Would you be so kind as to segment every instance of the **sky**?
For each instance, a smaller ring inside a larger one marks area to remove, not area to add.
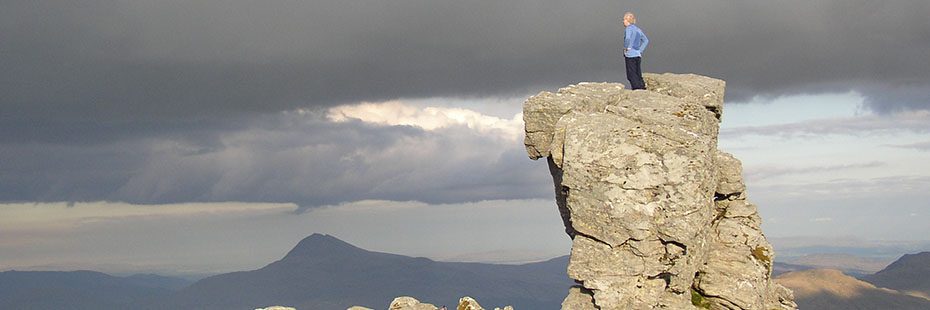
[[[571,243],[562,231],[545,162],[528,160],[522,144],[522,102],[531,95],[584,81],[626,82],[620,50],[623,12],[632,10],[651,41],[643,60],[644,72],[698,73],[728,81],[719,147],[742,160],[750,199],[760,207],[765,232],[778,249],[822,244],[905,244],[907,250],[930,250],[930,167],[930,21],[930,2],[919,0],[884,2],[845,0],[745,2],[719,1],[422,1],[189,1],[90,0],[77,2],[0,0],[0,270],[96,270],[118,273],[204,274],[258,268],[282,256],[302,238],[314,232],[328,233],[367,249],[445,260],[511,262],[530,261],[567,254]]]

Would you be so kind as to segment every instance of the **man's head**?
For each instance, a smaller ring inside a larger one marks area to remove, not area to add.
[[[631,12],[626,12],[623,16],[623,22],[624,26],[628,26],[636,23],[636,19],[635,15]]]

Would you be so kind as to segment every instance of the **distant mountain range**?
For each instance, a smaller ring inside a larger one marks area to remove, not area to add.
[[[805,266],[809,269],[837,269],[848,275],[859,278],[875,273],[887,266],[895,259],[884,259],[840,253],[816,253],[795,257],[790,257],[781,259],[782,262],[797,266]]]
[[[808,270],[815,269],[815,267],[800,265],[785,263],[780,262],[776,261],[773,266],[773,272],[771,276],[776,277],[782,274],[790,272]]]
[[[376,309],[385,309],[393,298],[408,295],[436,305],[455,305],[460,297],[469,295],[489,307],[511,305],[518,309],[558,309],[573,282],[566,275],[568,256],[561,257],[542,262],[518,265],[443,262],[364,250],[328,235],[314,234],[304,239],[283,258],[257,270],[227,273],[209,277],[176,291],[181,279],[148,275],[116,277],[97,272],[84,271],[68,272],[28,272],[12,271],[0,273],[0,309],[251,309],[273,305],[285,305],[303,309],[345,309],[356,304]]]
[[[368,251],[354,246],[328,235],[315,234],[304,239],[282,259],[257,270],[224,274],[206,278],[180,291],[168,308],[177,309],[244,309],[279,304],[291,306],[301,309],[345,309],[356,304],[376,309],[385,309],[394,297],[409,295],[429,303],[454,305],[460,297],[468,295],[488,305],[513,305],[519,309],[557,309],[573,282],[566,276],[567,256],[543,262],[520,265],[506,265],[439,262],[428,259]]]
[[[146,305],[170,298],[179,284],[183,286],[187,284],[185,280],[158,276],[140,275],[125,277],[116,277],[93,271],[72,271],[68,272],[46,271],[9,271],[0,273],[0,309],[130,309],[137,305]]]
[[[186,280],[155,275],[139,275],[116,277],[93,271],[58,272],[18,271],[0,272],[0,309],[251,309],[273,305],[284,305],[304,309],[343,309],[356,305],[383,310],[394,297],[407,295],[438,305],[455,305],[460,296],[473,296],[487,307],[513,305],[517,309],[541,310],[558,309],[570,286],[575,283],[566,276],[567,256],[537,263],[518,265],[443,262],[364,250],[328,235],[314,234],[304,239],[283,258],[257,270],[227,273],[209,277],[189,285]],[[776,263],[775,267],[779,282],[795,290],[801,309],[930,309],[930,300],[919,297],[930,292],[930,251],[903,257],[879,272],[865,277],[865,282],[836,271],[816,270],[807,265]]]

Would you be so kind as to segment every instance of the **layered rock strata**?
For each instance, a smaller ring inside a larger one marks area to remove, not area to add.
[[[556,201],[568,234],[574,239],[568,273],[582,285],[572,289],[563,303],[563,309],[685,309],[698,308],[725,309],[794,309],[791,292],[771,280],[773,249],[762,234],[756,206],[747,200],[739,160],[716,149],[719,121],[723,111],[724,81],[696,75],[646,74],[647,91],[631,91],[616,83],[583,83],[563,88],[556,93],[544,92],[530,98],[524,104],[526,150],[532,159],[547,158],[555,187]]]

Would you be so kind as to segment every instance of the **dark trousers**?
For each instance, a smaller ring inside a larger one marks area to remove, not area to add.
[[[642,76],[641,63],[641,57],[625,57],[626,73],[627,77],[633,90],[640,89],[646,89],[646,86]]]

